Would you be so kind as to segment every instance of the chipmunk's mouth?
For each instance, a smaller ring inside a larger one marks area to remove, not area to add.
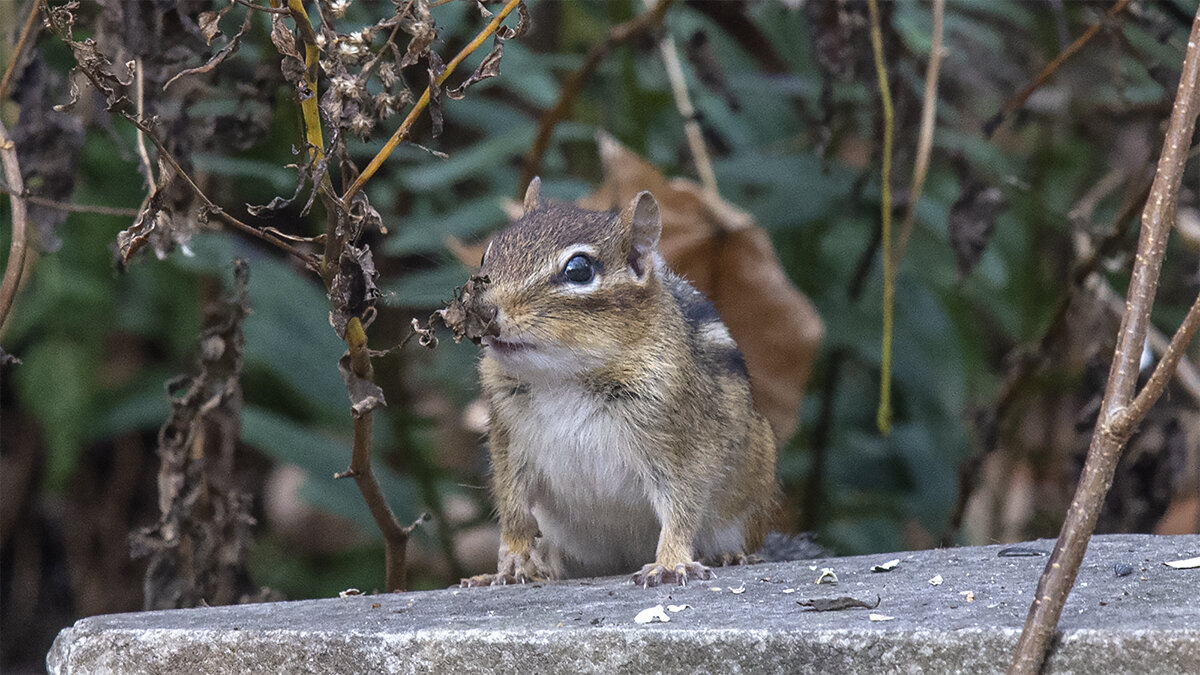
[[[501,340],[494,337],[488,336],[483,339],[483,344],[487,347],[501,354],[509,355],[528,350],[533,348],[531,344],[523,342],[513,342]]]

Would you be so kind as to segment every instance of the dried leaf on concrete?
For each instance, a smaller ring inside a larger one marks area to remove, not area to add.
[[[813,598],[802,600],[798,600],[797,604],[809,608],[813,611],[821,612],[828,611],[837,611],[854,608],[876,609],[882,600],[878,595],[874,603],[870,603],[848,596],[843,596],[834,598]]]
[[[660,206],[664,226],[660,248],[670,267],[686,278],[712,300],[747,360],[754,399],[782,441],[796,430],[798,412],[823,332],[822,320],[810,300],[790,282],[778,261],[767,233],[755,223],[752,217],[729,203],[707,198],[698,183],[683,179],[670,179],[605,133],[598,138],[606,182],[596,192],[580,201],[582,207],[601,210],[620,208],[642,190],[652,191]]]

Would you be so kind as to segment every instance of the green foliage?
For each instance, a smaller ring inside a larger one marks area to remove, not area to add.
[[[893,435],[885,438],[873,432],[878,383],[880,290],[877,255],[858,298],[849,292],[877,224],[878,192],[874,74],[862,69],[831,87],[829,144],[819,142],[823,82],[811,20],[781,3],[751,3],[746,11],[789,71],[771,75],[720,25],[681,2],[668,16],[668,30],[682,43],[702,29],[741,106],[736,112],[687,66],[691,94],[716,148],[714,167],[723,197],[751,213],[770,232],[789,277],[815,301],[827,333],[797,435],[780,458],[780,478],[793,494],[810,483],[815,426],[823,414],[830,418],[820,532],[826,545],[841,554],[902,548],[904,527],[913,520],[934,536],[943,531],[956,496],[958,463],[971,451],[973,406],[990,401],[1004,372],[999,355],[1040,338],[1060,297],[1071,245],[1066,213],[1111,163],[1105,146],[1065,110],[1049,110],[1030,123],[1012,121],[1000,141],[985,140],[978,127],[1058,46],[1042,26],[1050,10],[1039,5],[954,2],[945,24],[949,46],[931,171],[917,210],[917,226],[898,276]],[[308,476],[301,494],[313,506],[346,518],[372,539],[379,536],[352,482],[331,479],[350,460],[348,398],[335,364],[345,347],[329,326],[327,297],[314,276],[241,236],[213,231],[195,238],[192,258],[176,252],[163,262],[144,258],[117,275],[108,246],[128,220],[76,213],[63,225],[63,250],[40,258],[4,337],[5,347],[25,360],[13,376],[20,408],[39,422],[45,435],[50,489],[63,490],[83,448],[126,431],[157,429],[168,410],[161,383],[192,367],[203,302],[214,299],[235,255],[250,259],[250,317],[246,323],[244,440],[277,462],[300,466]],[[517,177],[544,110],[556,102],[562,83],[613,24],[641,11],[641,3],[561,3],[559,34],[506,43],[501,77],[483,83],[463,101],[443,100],[446,128],[442,138],[417,141],[450,156],[442,160],[412,146],[400,148],[365,189],[391,233],[367,235],[382,272],[383,306],[371,346],[384,349],[405,339],[409,319],[442,304],[469,273],[445,248],[446,237],[475,242],[505,222],[499,199],[518,195]],[[541,173],[551,198],[580,197],[600,178],[593,133],[606,129],[671,175],[693,176],[678,116],[657,51],[622,46],[606,58],[552,138]],[[425,392],[462,404],[473,398],[475,348],[446,342],[430,355],[411,343],[400,356],[379,360],[390,407],[376,423],[376,469],[393,510],[407,523],[426,507],[423,488],[448,498],[460,482],[480,484],[483,476],[438,466],[438,435],[413,428],[421,420],[404,406]],[[267,139],[247,151],[208,150],[190,155],[192,169],[218,204],[232,212],[292,191],[299,133],[290,90],[278,88]],[[906,192],[930,23],[926,4],[898,3],[891,9],[896,95],[902,99],[895,193]],[[115,135],[92,129],[82,159],[75,201],[134,207],[143,197],[129,125],[114,119]],[[380,564],[380,548],[371,544],[321,564],[292,556],[269,536],[255,555],[266,582],[298,594],[327,595]],[[1009,206],[976,268],[960,282],[945,223],[969,179],[1000,187]],[[1160,102],[1167,93],[1136,56],[1118,55],[1117,67],[1126,77],[1090,94],[1105,103]],[[478,14],[467,2],[433,9],[446,56],[478,30]],[[304,217],[297,208],[257,221],[303,236],[324,230],[319,207]],[[277,57],[263,29],[226,67],[276,66]],[[1178,52],[1139,28],[1126,34],[1147,57],[1176,69]],[[351,146],[361,168],[393,126]],[[996,82],[972,54],[1014,52],[995,63]],[[827,381],[829,355],[845,359],[835,384]],[[366,22],[367,3],[355,3],[351,17]],[[1115,205],[1104,200],[1096,219],[1111,218]],[[1069,24],[1078,29],[1082,9],[1070,8]]]

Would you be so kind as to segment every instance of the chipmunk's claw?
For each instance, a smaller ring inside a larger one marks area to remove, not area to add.
[[[710,568],[697,562],[678,563],[671,568],[657,563],[648,564],[632,576],[632,581],[637,585],[646,588],[662,585],[673,585],[686,586],[688,580],[707,580],[712,579],[716,576]]]

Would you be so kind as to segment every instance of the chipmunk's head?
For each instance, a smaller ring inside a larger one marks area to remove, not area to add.
[[[484,338],[485,354],[515,374],[568,374],[615,362],[623,351],[649,331],[647,321],[657,296],[662,260],[657,248],[662,226],[658,204],[649,192],[641,192],[620,213],[590,211],[567,204],[545,204],[540,195],[540,179],[534,178],[524,195],[524,215],[494,237],[483,256],[481,273],[491,280],[480,300],[494,307],[499,335]]]

